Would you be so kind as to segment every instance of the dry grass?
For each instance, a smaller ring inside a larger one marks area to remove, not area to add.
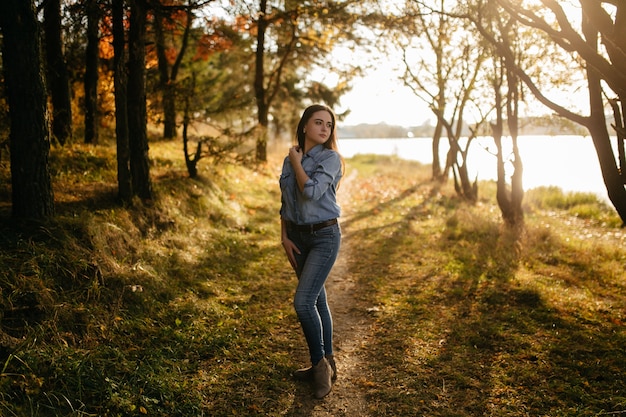
[[[369,262],[355,264],[372,303],[378,303],[377,334],[370,347],[372,360],[369,378],[378,382],[368,389],[373,415],[474,416],[549,416],[596,415],[626,411],[626,397],[623,388],[626,379],[623,322],[626,312],[625,233],[592,220],[581,220],[561,211],[546,212],[536,209],[526,218],[526,230],[520,234],[504,228],[489,196],[472,207],[459,202],[449,190],[437,190],[424,179],[418,187],[403,174],[385,172],[384,177],[354,204],[358,209],[349,239],[358,240]],[[388,198],[376,199],[377,188],[386,190]],[[370,178],[367,183],[376,184],[378,179]]]
[[[27,230],[2,220],[0,270],[3,331],[20,341],[16,349],[1,349],[0,414],[8,416],[149,415],[185,416],[266,415],[301,415],[300,398],[311,393],[288,376],[306,352],[291,304],[294,281],[278,243],[278,158],[265,166],[247,167],[201,162],[201,178],[191,181],[186,175],[179,143],[151,144],[156,205],[121,207],[115,201],[114,154],[107,146],[54,151],[55,185],[59,214],[54,223]],[[345,200],[343,228],[352,248],[346,267],[356,280],[355,297],[371,308],[371,334],[358,353],[368,365],[358,383],[372,416],[560,416],[592,416],[626,411],[625,299],[625,239],[623,231],[612,227],[614,214],[598,208],[602,218],[575,216],[565,210],[529,204],[524,234],[503,229],[489,184],[480,185],[484,195],[476,207],[463,204],[449,188],[430,183],[428,167],[388,158],[361,157],[348,161],[350,198]]]

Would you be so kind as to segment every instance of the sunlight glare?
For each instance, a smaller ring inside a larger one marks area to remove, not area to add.
[[[389,125],[412,126],[422,125],[426,120],[432,120],[432,115],[424,103],[420,100],[406,87],[398,79],[397,74],[388,68],[381,67],[370,71],[366,76],[352,80],[353,90],[342,97],[340,105],[336,112],[341,113],[347,110],[351,112],[343,122],[348,125],[385,123]]]

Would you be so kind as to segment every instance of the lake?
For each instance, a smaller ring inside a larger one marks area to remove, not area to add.
[[[607,193],[603,181],[596,152],[590,137],[574,136],[523,136],[518,139],[518,145],[524,166],[523,183],[525,190],[543,186],[556,186],[565,191],[590,192],[596,194],[602,199],[608,201]],[[405,159],[418,161],[425,164],[432,164],[432,140],[428,138],[368,139],[340,139],[339,144],[341,154],[347,158],[360,154],[394,155]],[[492,138],[480,137],[471,143],[468,159],[468,167],[471,179],[477,175],[479,180],[496,180],[496,168],[495,145]],[[442,159],[445,159],[445,153],[448,149],[447,139],[443,138],[440,148]],[[505,161],[510,158],[510,140],[503,140],[503,144],[508,145],[509,152],[505,151]],[[512,169],[510,162],[506,164],[507,179],[509,183]]]

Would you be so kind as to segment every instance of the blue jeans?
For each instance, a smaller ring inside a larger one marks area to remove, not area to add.
[[[302,327],[309,350],[312,364],[317,364],[324,356],[333,354],[333,326],[331,313],[328,306],[325,287],[325,283],[337,257],[341,240],[341,230],[339,225],[335,224],[313,232],[302,232],[292,229],[288,230],[288,236],[297,246],[302,254],[296,255],[298,284],[294,299],[294,307]]]

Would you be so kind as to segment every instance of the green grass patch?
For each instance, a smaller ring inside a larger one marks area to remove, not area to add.
[[[598,196],[592,193],[576,192],[563,192],[560,188],[552,186],[553,187],[539,187],[529,190],[525,195],[525,202],[526,210],[532,210],[536,209],[545,210],[555,210],[564,211],[573,216],[584,219],[592,220],[603,223],[612,228],[617,227],[622,223],[614,209],[605,202],[600,200]]]

